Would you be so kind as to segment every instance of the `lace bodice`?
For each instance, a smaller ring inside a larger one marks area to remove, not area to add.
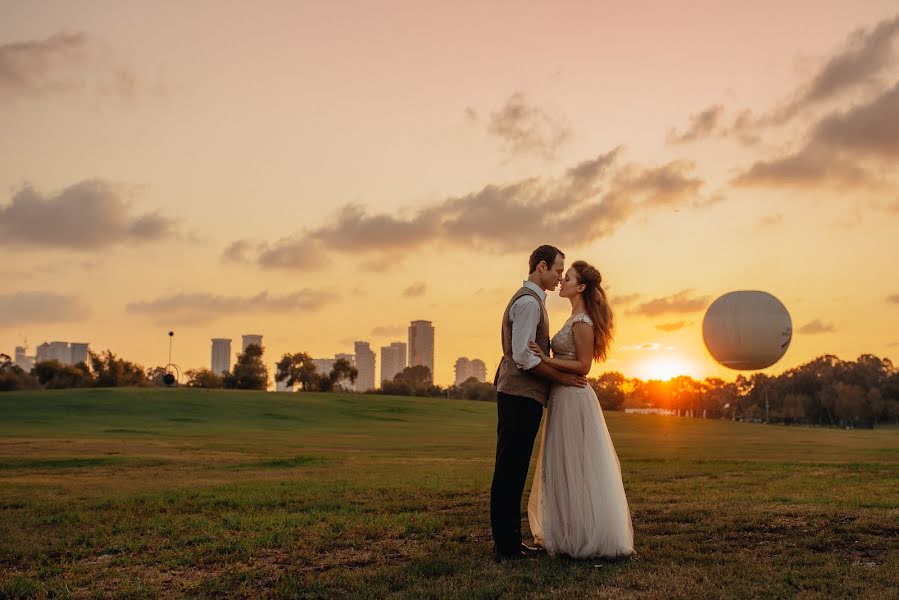
[[[551,338],[551,347],[553,351],[553,356],[562,359],[577,359],[577,354],[572,329],[573,323],[582,322],[593,325],[592,321],[586,313],[579,313],[569,318],[558,332]]]

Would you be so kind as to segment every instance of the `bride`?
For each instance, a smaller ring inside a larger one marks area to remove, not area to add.
[[[622,481],[619,462],[596,395],[592,388],[554,385],[550,393],[537,469],[528,503],[529,524],[536,542],[544,547],[550,555],[562,554],[577,558],[598,557],[619,558],[633,554],[633,532],[630,513]],[[560,290],[560,296],[569,298],[573,314],[551,340],[553,358],[547,357],[533,341],[530,350],[556,369],[583,375],[589,372],[592,361],[605,359],[612,334],[613,318],[597,269],[583,261],[576,261],[567,272]]]

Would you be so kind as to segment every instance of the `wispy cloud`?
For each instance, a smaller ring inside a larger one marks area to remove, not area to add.
[[[374,327],[371,332],[371,336],[380,337],[404,336],[407,334],[408,330],[406,326],[398,325],[384,325]]]
[[[806,335],[813,335],[836,332],[835,326],[830,323],[825,323],[817,318],[798,328],[798,333]]]
[[[649,352],[656,352],[663,348],[660,342],[644,342],[644,343],[632,345],[623,345],[619,347],[619,350],[626,351],[636,351],[640,352],[644,351]]]
[[[895,70],[899,60],[899,15],[878,22],[874,27],[857,29],[803,82],[774,106],[756,115],[745,109],[735,111],[730,117],[722,104],[714,104],[691,116],[682,134],[672,130],[667,138],[670,144],[693,142],[713,136],[732,136],[749,145],[757,143],[763,130],[775,129],[798,120],[807,122],[819,119],[821,110],[832,110],[841,103],[869,102],[878,96],[887,104],[895,100],[884,94],[895,81]],[[796,171],[810,172],[813,155],[803,151],[804,161],[798,157],[783,156],[785,176],[782,181],[797,182]],[[890,146],[890,131],[868,130],[864,131],[856,128],[857,122],[849,125],[850,137],[861,143],[863,147],[870,148],[877,137]],[[840,174],[831,178],[843,183],[851,180],[851,169],[844,164],[837,164]],[[828,132],[819,130],[812,137],[826,138]],[[893,114],[887,107],[881,107],[874,112]],[[835,124],[825,125],[826,118],[818,127],[840,127]],[[889,125],[889,121],[883,119],[882,124]]]
[[[783,222],[783,214],[777,213],[779,214],[765,216],[759,220],[759,226],[764,227],[769,227],[777,225]]]
[[[328,299],[328,295],[318,290],[305,289],[284,295],[270,295],[266,290],[253,296],[223,296],[203,292],[197,293],[180,293],[148,301],[131,302],[125,307],[128,313],[153,317],[159,324],[197,324],[209,322],[223,316],[239,314],[297,311],[312,311],[322,308]]]
[[[79,321],[88,317],[91,312],[90,307],[82,300],[74,295],[45,291],[29,291],[6,294],[0,294],[0,328],[21,325]]]
[[[122,243],[144,242],[179,237],[174,228],[175,220],[160,215],[157,211],[135,215],[125,198],[121,186],[94,179],[76,183],[55,194],[45,195],[28,185],[15,192],[8,204],[0,205],[0,245],[7,245],[84,250],[96,250]]]
[[[129,101],[134,99],[140,88],[138,78],[129,67],[112,63],[112,56],[85,32],[64,30],[43,39],[22,41],[0,45],[0,99],[30,99],[57,96],[67,96],[78,93],[89,94],[96,99],[112,97]]]
[[[697,312],[702,310],[709,304],[709,296],[696,297],[693,290],[687,289],[666,297],[656,298],[642,303],[627,312],[634,314],[651,317],[667,314],[687,314]]]
[[[679,322],[665,323],[655,325],[656,328],[662,331],[669,332],[678,331],[691,323],[684,321],[677,321]]]
[[[703,139],[720,132],[721,124],[725,110],[725,106],[719,104],[711,106],[692,116],[686,129],[683,133],[679,133],[672,129],[668,135],[668,142],[672,144],[679,144],[697,141]]]
[[[876,98],[845,111],[834,111],[823,118],[812,127],[805,145],[793,153],[774,159],[758,161],[732,180],[734,184],[744,186],[772,186],[785,185],[797,187],[875,188],[882,187],[882,178],[864,166],[863,160],[869,158],[884,163],[894,163],[899,157],[899,82]]]
[[[254,259],[262,268],[308,269],[325,267],[330,253],[342,253],[382,264],[386,261],[394,264],[407,253],[431,244],[503,253],[531,250],[535,240],[551,240],[561,247],[580,247],[614,232],[631,218],[690,206],[700,208],[710,203],[701,193],[704,181],[693,175],[694,163],[681,160],[650,167],[632,163],[618,165],[622,148],[615,149],[573,166],[560,177],[548,180],[532,178],[509,184],[489,185],[478,191],[421,208],[410,214],[371,214],[363,207],[353,204],[343,206],[329,223],[265,247]]]
[[[609,301],[612,306],[621,305],[627,305],[632,304],[641,298],[643,294],[635,293],[625,294],[614,295],[610,297]]]
[[[425,294],[427,290],[427,284],[423,282],[416,282],[406,288],[403,292],[403,296],[408,298],[419,297]]]
[[[886,299],[887,303],[899,304],[899,294],[890,294]]]
[[[509,97],[501,110],[491,113],[487,129],[488,133],[500,140],[505,151],[511,154],[535,154],[551,160],[560,145],[570,138],[571,133],[563,118],[551,115],[541,108],[529,103],[524,94],[519,92]],[[472,112],[468,118],[477,116]]]

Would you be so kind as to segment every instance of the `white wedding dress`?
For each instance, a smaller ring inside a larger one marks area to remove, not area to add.
[[[528,503],[528,514],[531,531],[537,544],[543,546],[550,555],[562,554],[577,558],[597,557],[618,558],[633,554],[633,532],[630,512],[622,481],[620,465],[595,392],[591,387],[573,387],[553,385],[547,405],[547,412],[534,480]],[[577,322],[593,323],[586,314],[579,314],[571,317],[551,341],[554,356],[563,359],[577,359],[571,325]]]

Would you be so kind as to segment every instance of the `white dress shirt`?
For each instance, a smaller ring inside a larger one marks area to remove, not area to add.
[[[528,343],[535,340],[536,330],[541,314],[546,314],[544,304],[547,293],[537,285],[529,281],[524,281],[523,286],[533,290],[541,298],[540,303],[532,295],[523,295],[512,304],[509,311],[509,319],[512,324],[512,357],[517,366],[523,370],[531,369],[540,363],[541,359],[529,349]]]

